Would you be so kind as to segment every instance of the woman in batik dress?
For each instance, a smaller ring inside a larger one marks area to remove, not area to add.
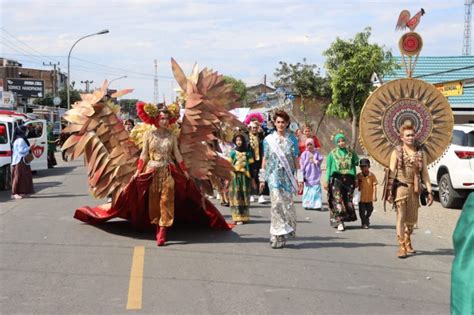
[[[229,187],[229,199],[233,221],[237,224],[242,224],[250,220],[249,210],[251,189],[250,164],[254,163],[253,157],[247,146],[245,137],[242,135],[235,135],[234,140],[235,148],[230,151],[229,159],[234,168],[232,180]]]
[[[357,219],[353,203],[353,194],[357,184],[356,177],[356,168],[359,159],[356,153],[350,149],[346,147],[347,139],[343,133],[337,133],[334,138],[336,148],[331,151],[327,157],[325,182],[325,189],[328,190],[328,200],[330,211],[330,218],[331,226],[337,227],[338,231],[344,231],[345,227],[344,222],[356,221]]]

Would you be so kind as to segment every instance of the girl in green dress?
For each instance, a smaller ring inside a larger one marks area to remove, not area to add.
[[[229,160],[234,167],[233,178],[230,184],[229,191],[229,199],[233,221],[237,224],[242,224],[249,221],[250,217],[249,213],[250,197],[251,190],[250,181],[250,164],[255,163],[252,154],[248,149],[246,139],[243,135],[236,135],[233,141],[236,147],[230,152]]]
[[[356,178],[356,168],[359,159],[356,153],[350,149],[346,147],[346,143],[347,139],[343,133],[337,133],[334,138],[336,148],[331,151],[327,157],[325,182],[325,189],[328,190],[328,200],[330,211],[330,218],[331,226],[337,227],[338,231],[344,231],[345,227],[344,222],[356,221],[357,218],[352,200],[354,191],[357,185]]]

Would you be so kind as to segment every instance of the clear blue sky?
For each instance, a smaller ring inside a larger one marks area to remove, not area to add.
[[[324,58],[321,53],[337,38],[350,38],[368,26],[372,27],[371,41],[385,46],[398,56],[398,40],[403,33],[394,30],[401,9],[407,9],[414,15],[422,6],[426,13],[416,31],[424,38],[424,48],[421,54],[425,56],[436,56],[461,55],[462,49],[464,21],[464,0],[430,0],[422,1],[388,0],[352,1],[346,0],[316,1],[184,1],[120,0],[103,1],[89,0],[0,0],[0,56],[19,61],[26,67],[45,69],[42,62],[60,62],[61,71],[67,72],[67,54],[72,44],[82,36],[108,28],[111,33],[84,39],[73,49],[71,63],[71,81],[95,80],[93,86],[99,87],[104,79],[112,79],[125,75],[129,78],[115,81],[111,88],[134,88],[135,92],[127,97],[153,101],[153,60],[158,59],[159,93],[169,100],[177,84],[173,82],[169,60],[173,56],[188,74],[196,60],[200,67],[207,67],[243,80],[247,85],[261,84],[266,73],[270,83],[279,61],[294,63],[306,58],[308,62],[324,67]]]

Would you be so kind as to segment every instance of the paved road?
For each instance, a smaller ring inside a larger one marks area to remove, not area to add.
[[[381,314],[449,314],[450,269],[453,257],[450,240],[422,222],[414,238],[414,244],[420,253],[405,260],[397,259],[393,212],[385,213],[379,209],[374,215],[371,230],[361,230],[358,223],[350,224],[345,232],[339,233],[328,226],[328,212],[304,211],[298,202],[298,237],[282,250],[272,250],[268,245],[269,206],[256,205],[251,209],[252,223],[236,227],[230,232],[211,231],[206,229],[176,228],[170,232],[170,245],[163,248],[156,248],[153,234],[133,231],[128,223],[119,220],[97,227],[86,225],[72,218],[74,208],[84,205],[95,205],[101,202],[88,196],[86,184],[85,170],[80,161],[62,165],[55,169],[39,173],[34,179],[38,192],[33,198],[10,202],[8,192],[0,192],[0,255],[0,309],[3,314],[24,313],[47,314],[123,314],[137,311],[127,310],[132,259],[135,247],[144,246],[143,288],[140,313],[247,314]],[[230,220],[229,211],[226,207],[222,212]],[[434,206],[430,211],[439,212]]]

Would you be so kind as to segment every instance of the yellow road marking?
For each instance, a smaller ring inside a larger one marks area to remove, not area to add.
[[[127,310],[140,309],[142,308],[143,272],[144,266],[144,256],[145,250],[144,246],[135,246],[134,250],[131,269],[129,285],[127,306],[126,308]]]

